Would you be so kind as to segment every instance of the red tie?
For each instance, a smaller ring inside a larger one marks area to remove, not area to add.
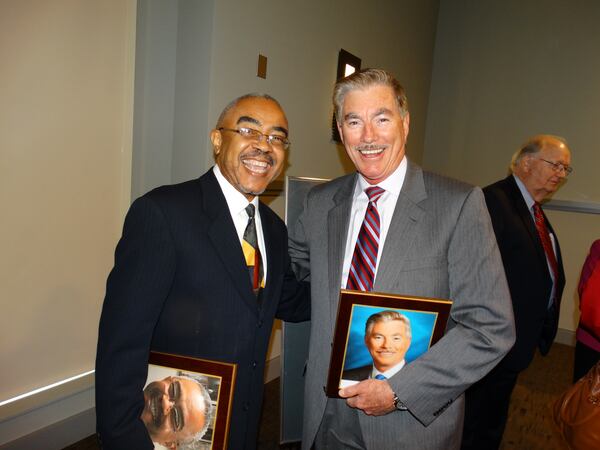
[[[535,202],[533,208],[536,228],[544,249],[548,261],[552,271],[555,282],[558,280],[558,266],[556,256],[552,244],[543,213],[539,203]]]
[[[369,198],[369,204],[366,211],[365,217],[361,226],[353,255],[347,282],[347,289],[367,291],[371,291],[373,286],[375,269],[377,262],[380,232],[380,218],[376,204],[378,200],[385,191],[377,186],[366,188],[365,191]]]

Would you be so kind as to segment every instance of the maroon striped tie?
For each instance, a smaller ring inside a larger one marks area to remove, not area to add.
[[[554,277],[555,283],[558,279],[558,266],[557,261],[547,227],[545,219],[540,204],[536,202],[533,207],[536,227],[539,236]]]
[[[365,191],[369,198],[369,202],[363,222],[361,226],[352,259],[346,287],[353,290],[371,291],[373,287],[374,277],[378,254],[380,231],[380,217],[378,212],[376,203],[385,191],[377,186],[366,188]]]

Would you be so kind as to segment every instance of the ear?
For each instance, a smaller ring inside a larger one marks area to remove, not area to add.
[[[533,159],[531,155],[526,155],[522,160],[522,165],[523,169],[525,172],[529,172],[531,170],[531,166],[532,162]]]
[[[342,127],[340,123],[336,121],[336,123],[341,142],[344,143],[344,137],[342,131]]]
[[[410,115],[407,111],[406,116],[402,118],[403,125],[405,132],[405,138],[407,137],[409,133],[410,123]]]
[[[222,135],[220,131],[216,129],[212,129],[210,133],[210,139],[213,147],[213,151],[214,155],[218,155],[220,153],[222,142]]]

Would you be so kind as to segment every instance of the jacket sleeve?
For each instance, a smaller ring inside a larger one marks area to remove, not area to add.
[[[392,388],[414,416],[426,426],[434,420],[459,396],[471,385],[489,372],[511,348],[515,339],[514,319],[511,300],[499,251],[481,190],[475,187],[466,197],[449,240],[447,262],[450,297],[453,301],[448,327],[444,337],[419,358],[409,364],[389,380]]]
[[[100,321],[96,361],[96,407],[98,436],[103,449],[153,449],[153,445],[140,416],[143,409],[143,389],[147,376],[148,358],[153,331],[171,286],[175,270],[175,252],[171,237],[161,210],[150,198],[142,197],[133,203],[126,217],[123,233],[115,253],[115,264],[107,280],[106,292]]]
[[[290,322],[300,322],[310,320],[311,309],[310,288],[310,284],[306,281],[299,281],[293,271],[287,247],[288,245],[288,237],[286,231],[282,243],[284,250],[284,273],[281,297],[276,315],[279,319]]]

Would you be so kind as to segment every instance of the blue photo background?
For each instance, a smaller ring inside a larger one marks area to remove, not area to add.
[[[425,352],[429,347],[430,342],[437,316],[437,313],[433,312],[414,311],[394,308],[377,307],[362,305],[353,305],[352,317],[350,325],[346,356],[343,370],[347,370],[372,364],[372,359],[365,345],[364,340],[365,325],[369,316],[378,312],[386,310],[394,310],[403,314],[409,319],[411,324],[412,338],[411,344],[405,357],[406,363],[409,363]]]

